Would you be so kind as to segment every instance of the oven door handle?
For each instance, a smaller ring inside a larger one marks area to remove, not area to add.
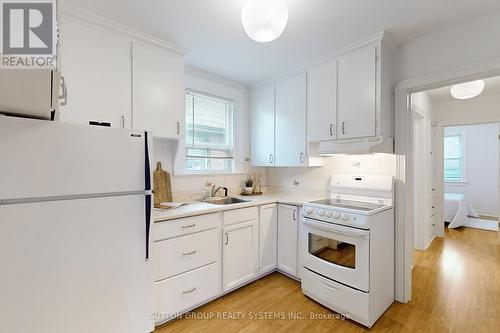
[[[308,225],[308,226],[326,231],[353,237],[369,239],[369,230],[363,230],[355,228],[342,226],[309,219],[305,217],[304,224]]]

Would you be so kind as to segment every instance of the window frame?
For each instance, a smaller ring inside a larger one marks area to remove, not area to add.
[[[467,173],[466,166],[467,166],[466,159],[466,135],[463,133],[450,133],[444,135],[443,140],[443,179],[445,184],[467,184],[467,176],[466,178]],[[449,137],[460,137],[460,146],[461,150],[460,163],[461,174],[459,180],[455,180],[446,178],[445,173],[445,163],[447,159],[444,155],[445,148],[444,144],[444,140]]]
[[[185,99],[187,95],[196,96],[203,98],[212,99],[218,101],[229,103],[231,104],[231,119],[229,123],[231,124],[230,128],[225,128],[229,133],[230,143],[217,145],[218,144],[206,144],[194,145],[194,141],[192,145],[187,145],[187,118],[186,121],[186,127],[185,136],[186,142],[184,154],[185,164],[184,171],[186,175],[220,174],[236,174],[236,165],[235,130],[236,122],[235,101],[232,99],[223,97],[197,90],[187,88],[185,91]],[[208,165],[206,170],[192,170],[188,169],[188,160],[198,157],[197,155],[190,155],[188,150],[206,150],[207,154],[210,154],[210,151],[227,151],[229,156],[220,158],[214,157],[208,157],[200,156],[199,159],[204,160],[205,165],[209,164],[209,160],[230,160],[231,162],[229,169],[223,170],[210,170]],[[185,107],[184,112],[186,118],[187,116],[187,111]]]

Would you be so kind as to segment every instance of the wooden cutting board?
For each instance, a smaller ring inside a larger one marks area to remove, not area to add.
[[[161,162],[157,162],[157,169],[153,172],[154,184],[154,202],[155,206],[159,206],[161,202],[172,202],[172,190],[171,185],[170,174],[162,169]]]

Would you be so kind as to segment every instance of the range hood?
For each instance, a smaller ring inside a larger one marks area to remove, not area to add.
[[[319,145],[319,154],[323,156],[338,154],[358,154],[381,153],[394,153],[394,139],[391,137],[377,136],[375,137],[337,140],[321,141]]]
[[[54,120],[58,107],[60,76],[57,71],[48,69],[0,69],[0,114],[10,115],[29,118]]]

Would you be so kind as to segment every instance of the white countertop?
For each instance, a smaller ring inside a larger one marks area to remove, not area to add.
[[[243,208],[268,204],[277,203],[287,204],[300,206],[307,202],[317,200],[324,199],[324,196],[320,196],[293,194],[270,193],[256,196],[235,196],[245,200],[251,200],[248,202],[225,205],[217,205],[201,202],[194,202],[174,209],[164,210],[154,209],[154,222],[160,222],[182,218],[199,215]]]

